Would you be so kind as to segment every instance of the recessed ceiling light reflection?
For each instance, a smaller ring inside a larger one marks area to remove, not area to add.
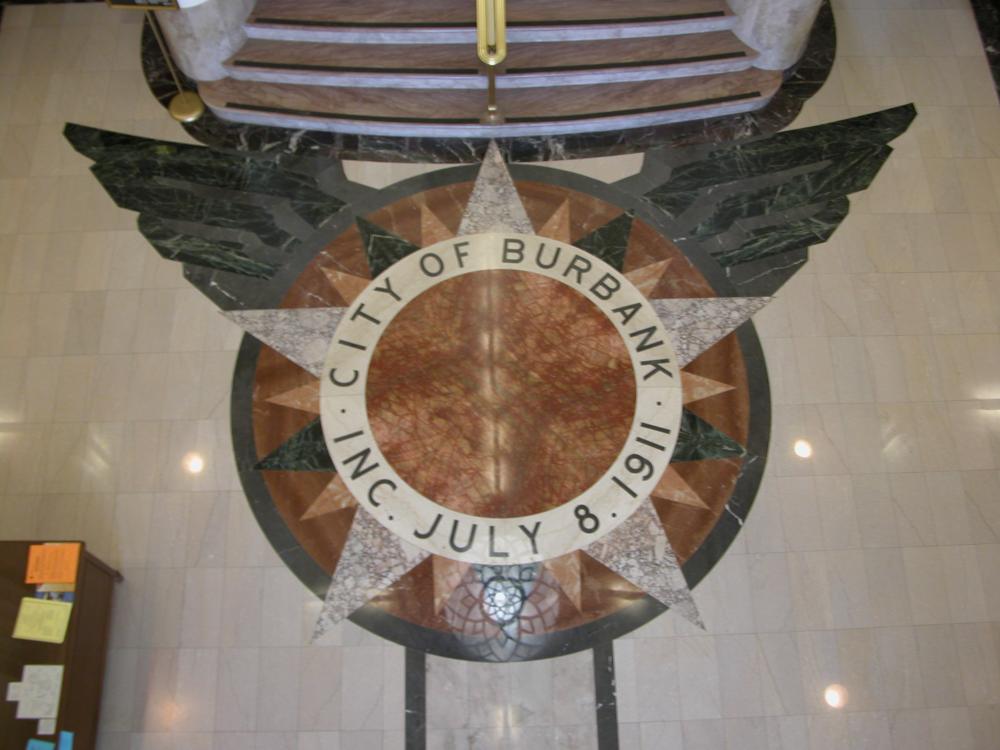
[[[205,469],[205,460],[200,454],[192,452],[185,455],[182,460],[182,464],[185,470],[192,474],[199,474]]]
[[[979,407],[981,411],[992,413],[996,412],[1000,412],[1000,398],[983,398],[979,400]]]
[[[186,712],[184,706],[177,702],[167,699],[158,705],[159,720],[166,727],[171,730],[183,719]]]
[[[824,690],[824,699],[828,706],[837,709],[841,708],[846,704],[848,696],[846,688],[838,684],[831,684]]]
[[[799,457],[805,459],[811,457],[813,453],[813,448],[810,442],[800,439],[795,441],[793,448],[794,453]]]

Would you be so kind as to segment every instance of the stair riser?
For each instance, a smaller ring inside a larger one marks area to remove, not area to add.
[[[758,97],[740,101],[643,114],[570,121],[493,125],[449,125],[359,121],[347,119],[335,119],[297,114],[259,112],[209,105],[216,114],[230,121],[295,129],[324,131],[377,136],[462,138],[498,138],[518,136],[542,136],[614,131],[640,127],[647,127],[753,111],[764,105],[769,98]]]
[[[418,89],[483,90],[487,88],[486,75],[443,75],[384,73],[364,73],[304,71],[226,65],[230,77],[241,80],[339,87],[364,87]],[[607,68],[590,71],[517,74],[500,75],[497,79],[497,89],[511,89],[549,87],[658,80],[715,74],[745,70],[752,65],[752,57],[645,67]]]
[[[249,38],[293,41],[363,44],[476,44],[475,27],[451,28],[345,28],[263,24],[252,23],[246,25],[245,30]],[[533,42],[586,41],[625,38],[641,38],[729,30],[736,24],[734,15],[676,21],[645,23],[577,25],[513,28],[506,29],[508,43]]]

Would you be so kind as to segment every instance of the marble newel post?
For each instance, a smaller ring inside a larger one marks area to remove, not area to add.
[[[731,7],[740,16],[734,31],[741,40],[759,52],[759,57],[755,65],[760,68],[783,71],[793,65],[803,53],[808,37],[822,0],[729,0]]]
[[[243,29],[244,22],[255,4],[255,0],[180,0],[181,10],[159,12],[157,16],[178,67],[188,76],[198,81],[218,80],[227,76],[222,63],[242,45],[246,38]]]

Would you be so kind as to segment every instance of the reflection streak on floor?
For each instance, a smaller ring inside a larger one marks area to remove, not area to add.
[[[857,0],[838,8],[839,58],[827,87],[808,104],[796,125],[813,124],[914,100],[921,113],[870,190],[853,199],[852,215],[758,318],[773,381],[774,429],[767,476],[743,537],[695,593],[709,631],[697,632],[678,619],[662,618],[615,645],[622,747],[667,749],[990,748],[1000,734],[1000,590],[993,584],[1000,565],[1000,420],[996,412],[1000,341],[1000,110],[967,6],[957,0],[930,3]],[[137,17],[92,4],[5,8],[0,45],[0,529],[4,537],[80,537],[127,574],[116,609],[102,724],[102,749],[295,750],[402,746],[403,652],[347,625],[317,646],[306,645],[319,607],[264,542],[239,489],[228,443],[228,385],[239,334],[134,232],[134,215],[115,208],[58,133],[65,119],[177,141],[185,137],[148,96],[138,66]],[[585,655],[503,668],[429,659],[429,747],[595,747],[590,656]],[[845,687],[846,705],[836,712],[823,697],[834,683]],[[387,165],[352,165],[351,174],[384,179]],[[206,461],[200,474],[184,470],[189,451]],[[792,449],[798,439],[810,441],[814,453],[803,460]],[[617,179],[620,162],[607,160],[600,176]]]

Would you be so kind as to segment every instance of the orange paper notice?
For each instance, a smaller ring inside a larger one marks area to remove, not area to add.
[[[80,543],[60,543],[52,544],[30,545],[29,552],[25,583],[75,583],[81,547]]]

